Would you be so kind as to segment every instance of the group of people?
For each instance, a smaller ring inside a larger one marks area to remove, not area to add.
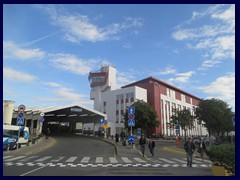
[[[188,138],[188,141],[185,142],[184,147],[185,150],[187,155],[187,166],[192,167],[192,160],[193,154],[196,148],[192,140],[192,138]],[[202,160],[203,162],[204,160],[204,154],[206,150],[206,147],[203,139],[201,139],[197,152],[199,153]],[[143,157],[144,157],[145,150],[145,146],[147,143],[146,139],[143,134],[139,140],[139,142],[140,146]],[[150,152],[153,158],[154,154],[155,142],[150,136],[150,140],[148,142],[148,147]]]

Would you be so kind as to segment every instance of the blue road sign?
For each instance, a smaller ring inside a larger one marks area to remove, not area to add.
[[[104,120],[104,123],[105,125],[109,123],[108,122],[107,120]]]
[[[179,134],[179,129],[176,129],[176,134]]]
[[[104,119],[102,117],[100,120],[100,123],[103,123],[104,121]]]
[[[20,112],[18,115],[19,118],[23,118],[24,114],[23,112]]]
[[[137,129],[137,136],[141,136],[141,129]]]
[[[128,138],[128,141],[131,143],[133,143],[135,139],[134,136],[130,135]]]
[[[128,126],[131,127],[135,126],[135,120],[128,120]]]
[[[24,118],[17,118],[17,125],[20,126],[24,124]]]
[[[176,123],[175,128],[175,129],[179,129],[180,128],[178,123],[177,125]]]
[[[39,120],[40,122],[44,122],[44,118],[42,116]]]
[[[133,114],[128,114],[128,117],[130,120],[134,120],[135,119],[135,115]]]
[[[128,114],[135,114],[135,107],[129,107],[128,110]]]

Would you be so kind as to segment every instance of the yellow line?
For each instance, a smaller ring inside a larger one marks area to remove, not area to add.
[[[43,147],[37,150],[32,151],[25,154],[26,155],[30,155],[38,153],[50,148],[51,147],[56,143],[56,140],[52,138],[53,140],[51,144],[46,147]]]
[[[181,151],[174,150],[166,147],[164,147],[163,150],[174,153],[182,155],[186,155],[186,153]]]

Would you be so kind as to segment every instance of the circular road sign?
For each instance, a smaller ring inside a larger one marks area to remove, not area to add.
[[[40,114],[41,118],[42,117],[45,115],[42,111]]]
[[[18,108],[19,111],[25,111],[26,107],[26,106],[22,104],[22,106],[21,104]]]
[[[19,118],[22,118],[24,115],[23,111],[22,113],[21,111],[18,115]]]
[[[130,120],[134,120],[135,116],[134,114],[129,114],[128,117]]]

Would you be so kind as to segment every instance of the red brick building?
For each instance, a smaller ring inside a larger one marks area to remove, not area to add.
[[[201,99],[184,91],[165,82],[153,77],[149,77],[147,78],[122,87],[123,88],[134,86],[138,86],[147,90],[147,100],[150,105],[156,110],[158,116],[158,120],[160,123],[159,127],[152,129],[147,131],[147,135],[157,135],[155,136],[164,135],[170,136],[175,134],[175,129],[169,125],[170,119],[172,115],[172,111],[175,107],[181,110],[185,108],[190,110],[191,113],[194,114],[194,110],[198,105]],[[197,120],[194,123],[194,128],[187,131],[187,135],[204,135],[207,133],[205,128],[197,124]],[[180,135],[183,135],[183,130],[182,132],[180,127]]]

